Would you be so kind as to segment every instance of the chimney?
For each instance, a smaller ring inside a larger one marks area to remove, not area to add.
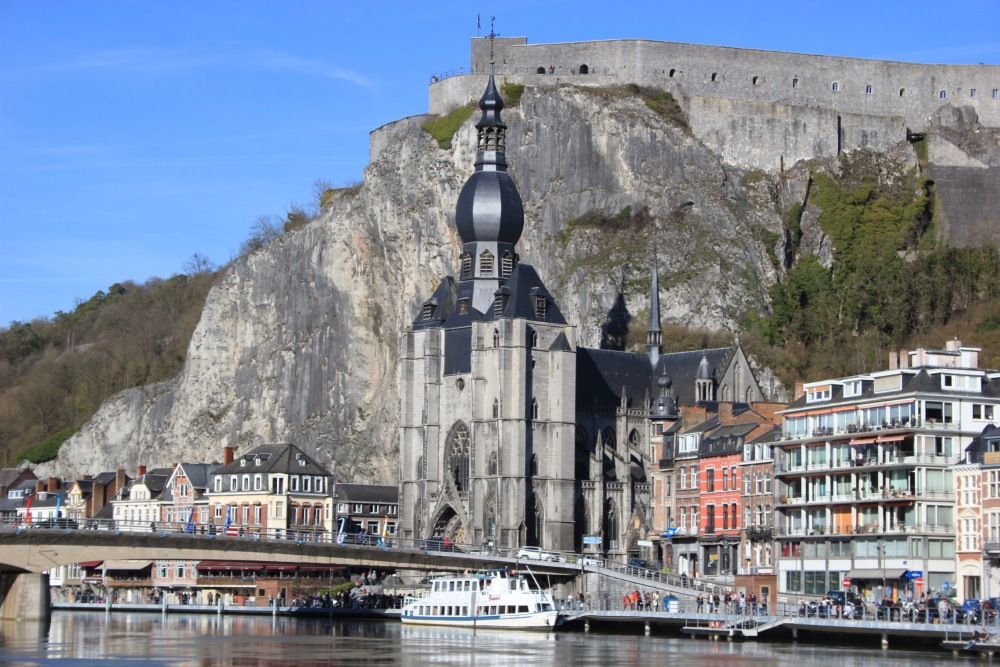
[[[794,399],[796,400],[804,395],[804,382],[795,382]]]
[[[962,344],[961,341],[956,338],[946,342],[946,350],[952,352],[958,352]]]
[[[53,492],[57,491],[60,487],[60,483],[58,479],[53,477],[48,477],[46,485],[46,490],[49,492]]]
[[[89,481],[93,479],[93,476],[90,474],[86,474],[83,476],[83,480],[85,481]]]
[[[909,351],[905,350],[899,350],[899,368],[904,369],[909,368]]]
[[[897,370],[899,367],[899,351],[891,350],[889,354],[889,370]]]
[[[117,468],[116,471],[115,484],[115,488],[114,493],[120,492],[126,485],[126,479],[125,472],[123,468]]]
[[[733,416],[733,404],[730,402],[720,402],[718,405],[718,409],[719,419],[721,424],[728,424],[732,422]]]
[[[234,450],[232,446],[225,446],[224,451],[223,464],[226,465],[232,463],[234,459]]]
[[[106,504],[106,484],[102,482],[94,482],[91,495],[87,503],[87,517],[92,516],[102,509]]]
[[[6,486],[7,485],[4,485],[0,484],[0,500],[1,500],[7,497],[7,494],[8,490]]]
[[[137,477],[141,477],[147,473],[147,466],[141,464],[137,466]]]

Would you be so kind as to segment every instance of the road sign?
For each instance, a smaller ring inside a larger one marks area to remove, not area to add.
[[[599,545],[603,542],[601,536],[597,535],[598,536],[584,536],[583,541],[584,544],[590,544]]]
[[[917,577],[914,581],[915,584],[918,589],[923,587],[924,585],[924,581],[923,577]]]
[[[851,579],[848,577],[844,577],[843,582],[843,586],[845,589],[850,587],[851,583]]]

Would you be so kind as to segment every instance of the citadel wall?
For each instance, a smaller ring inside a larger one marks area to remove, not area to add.
[[[844,114],[900,116],[913,131],[925,131],[928,120],[943,103],[974,107],[983,126],[1000,127],[1000,65],[932,65],[640,40],[628,40],[528,45],[526,38],[506,38],[494,40],[495,73],[499,76],[550,76],[548,68],[554,68],[553,75],[581,78],[594,75],[609,76],[620,82],[654,86],[670,91],[681,86],[684,95],[827,109]],[[477,75],[489,73],[490,40],[478,38],[472,40],[471,71]]]
[[[922,133],[937,122],[933,120],[943,105],[959,105],[974,108],[981,125],[1000,128],[1000,67],[989,65],[929,65],[637,40],[528,45],[526,38],[497,38],[493,45],[494,70],[499,80],[543,87],[562,84],[606,86],[634,83],[669,90],[686,111],[694,135],[719,152],[730,165],[776,173],[802,159],[836,156],[840,151],[861,148],[883,151],[907,138],[907,130]],[[440,115],[478,98],[489,72],[490,40],[480,38],[472,39],[472,74],[448,78],[430,85],[429,112]]]

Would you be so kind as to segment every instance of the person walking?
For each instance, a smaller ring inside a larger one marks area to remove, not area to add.
[[[699,593],[698,597],[697,595],[696,608],[697,612],[699,613],[703,612],[704,602],[703,594]]]

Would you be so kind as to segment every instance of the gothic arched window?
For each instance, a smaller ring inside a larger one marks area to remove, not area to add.
[[[539,474],[539,462],[537,454],[532,454],[530,462],[530,474],[533,478]]]
[[[498,458],[495,452],[490,455],[490,457],[488,470],[489,474],[494,476],[498,474]]]
[[[451,477],[457,491],[462,492],[468,491],[469,483],[470,459],[470,440],[468,428],[461,422],[457,422],[452,428],[447,440],[445,451],[445,469]]]
[[[537,399],[533,398],[531,405],[531,419],[536,421],[539,417],[539,405]]]
[[[499,418],[499,404],[498,399],[494,399],[492,411],[492,415],[494,419]]]
[[[500,336],[499,332],[496,328],[493,333],[493,347],[498,349],[500,341]]]
[[[628,439],[630,447],[631,447],[637,450],[639,449],[639,435],[637,430],[633,429],[629,434]]]
[[[610,428],[605,428],[601,433],[601,439],[604,445],[608,446],[612,448],[616,448],[617,442],[616,437],[614,431]]]
[[[617,509],[613,500],[609,498],[606,501],[604,515],[604,533],[605,539],[603,543],[606,549],[617,549],[617,544],[619,529],[619,519]]]

